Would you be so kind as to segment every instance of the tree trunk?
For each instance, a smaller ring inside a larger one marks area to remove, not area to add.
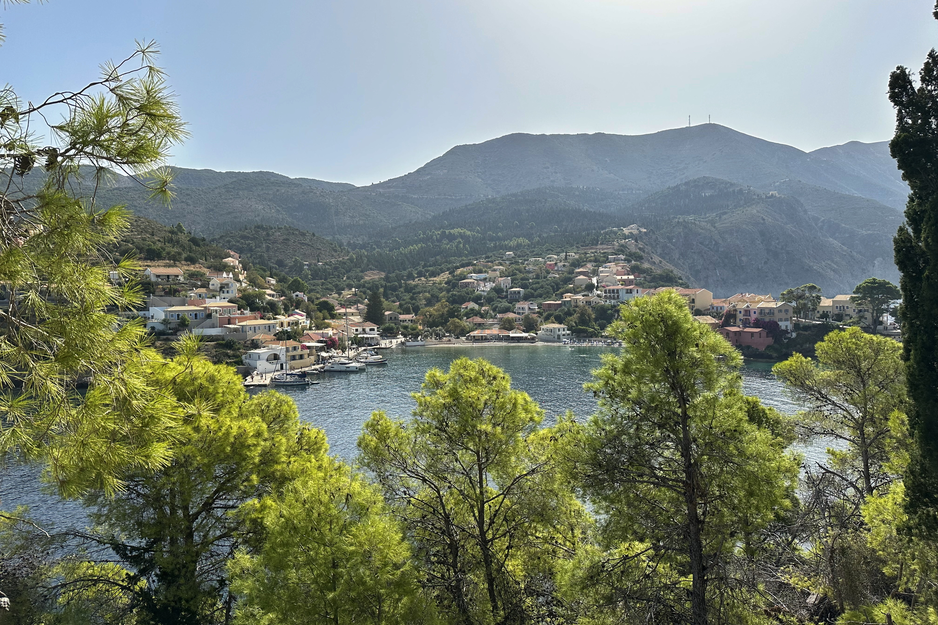
[[[449,565],[452,575],[450,593],[453,599],[460,623],[468,625],[471,621],[469,605],[465,596],[464,579],[461,564],[460,547],[453,523],[441,498],[440,505],[443,512],[443,519],[449,558]]]
[[[482,464],[481,456],[477,453],[477,527],[479,543],[483,562],[485,578],[491,610],[494,622],[499,622],[499,609],[494,570],[492,559],[491,546],[487,536],[485,503],[486,487],[485,473]]]
[[[870,454],[869,445],[866,439],[864,428],[861,424],[859,435],[859,446],[861,454],[862,468],[862,474],[864,485],[864,491],[867,497],[873,495],[872,478],[870,463]]]
[[[687,516],[686,529],[688,541],[688,552],[692,582],[691,602],[692,606],[691,625],[707,625],[708,620],[707,613],[706,590],[707,581],[703,550],[703,523],[698,514],[698,490],[700,482],[696,463],[693,454],[693,447],[689,425],[689,416],[686,412],[686,408],[682,405],[681,425],[682,429],[681,451],[684,463],[684,496]]]

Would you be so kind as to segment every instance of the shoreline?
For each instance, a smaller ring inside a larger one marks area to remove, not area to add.
[[[412,350],[426,348],[449,347],[461,347],[516,346],[549,347],[565,347],[569,348],[586,347],[595,347],[604,348],[621,347],[621,345],[613,344],[587,343],[538,342],[518,342],[496,341],[474,342],[455,341],[451,342],[428,342],[424,346],[404,347],[401,349]]]

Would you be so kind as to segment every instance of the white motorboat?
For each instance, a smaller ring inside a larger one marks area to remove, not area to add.
[[[304,372],[282,372],[274,375],[271,381],[274,386],[305,386],[319,383],[313,380]]]
[[[355,358],[357,362],[365,364],[366,366],[373,365],[382,365],[387,364],[388,360],[387,358],[372,351],[367,351],[360,354]]]
[[[329,361],[325,366],[324,371],[329,372],[357,372],[365,370],[365,364],[353,361],[346,358],[337,358]]]

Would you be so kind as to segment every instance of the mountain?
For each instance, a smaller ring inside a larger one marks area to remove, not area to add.
[[[457,146],[411,173],[366,188],[368,193],[408,202],[432,210],[442,210],[481,199],[541,187],[592,187],[621,193],[636,198],[691,179],[707,176],[728,180],[744,186],[763,187],[791,178],[843,194],[860,195],[900,208],[908,192],[901,181],[895,182],[895,163],[879,143],[866,150],[862,144],[819,150],[810,154],[793,147],[759,139],[716,124],[705,124],[644,135],[632,136],[603,134],[557,135],[512,134],[478,144]],[[365,189],[356,189],[350,193],[362,193]]]
[[[394,256],[387,261],[397,267],[418,258],[423,262],[521,244],[528,248],[594,237],[604,228],[636,223],[653,231],[662,253],[699,285],[713,279],[722,284],[727,268],[717,263],[710,274],[701,263],[718,262],[703,251],[722,247],[733,251],[737,274],[763,291],[789,281],[827,282],[841,290],[872,274],[895,280],[891,246],[908,189],[900,177],[886,143],[849,143],[808,152],[753,137],[713,123],[637,136],[601,134],[561,135],[512,134],[478,144],[457,146],[412,173],[366,187],[281,176],[271,172],[222,172],[176,168],[174,208],[170,209],[146,201],[146,191],[130,179],[118,177],[97,194],[99,202],[126,204],[137,214],[170,224],[180,223],[198,235],[211,237],[258,224],[296,228]],[[402,254],[411,244],[420,253]],[[777,254],[779,266],[772,266],[772,254]]]
[[[874,275],[894,280],[895,276],[881,266],[863,248],[851,249],[817,226],[821,219],[810,212],[800,200],[773,192],[765,193],[713,178],[700,178],[668,188],[626,209],[629,217],[648,229],[641,237],[642,242],[688,277],[691,282],[725,296],[737,291],[770,292],[777,295],[783,289],[809,282],[817,283],[827,292],[851,292],[854,286],[867,277]]]
[[[888,142],[864,143],[853,141],[842,145],[818,149],[809,153],[812,161],[828,163],[839,170],[848,172],[857,180],[876,180],[876,188],[869,188],[861,182],[852,189],[853,194],[873,198],[889,206],[899,209],[904,208],[909,193],[909,189],[890,154]]]
[[[107,204],[124,204],[136,214],[169,224],[181,223],[188,229],[200,235],[211,236],[257,224],[294,227],[305,230],[316,231],[326,236],[347,236],[425,217],[429,213],[414,206],[382,197],[362,199],[348,194],[345,185],[305,179],[293,179],[267,172],[252,172],[246,173],[177,169],[173,190],[175,195],[171,209],[149,200],[145,189],[127,178],[118,177],[116,182],[98,193],[98,201]]]
[[[712,177],[767,191],[780,184],[791,182],[790,195],[820,189],[843,195],[871,200],[896,209],[903,205],[907,192],[884,143],[872,144],[851,143],[807,153],[790,146],[765,141],[713,123],[636,136],[602,134],[582,135],[544,135],[512,134],[478,144],[457,146],[413,172],[385,182],[364,187],[300,178],[289,178],[270,172],[222,172],[176,168],[175,184],[176,199],[172,213],[147,201],[145,189],[121,176],[99,196],[105,201],[125,203],[135,212],[166,223],[180,222],[199,234],[210,235],[256,223],[291,226],[345,239],[363,236],[451,209],[498,197],[538,189],[579,189],[578,204],[587,209],[614,212],[668,187],[701,177]]]
[[[814,223],[818,230],[853,251],[872,264],[870,274],[898,283],[899,275],[894,263],[893,238],[904,218],[899,211],[870,199],[836,193],[792,180],[774,184],[771,189],[780,194],[798,198],[812,217]]]
[[[248,180],[257,183],[264,184],[269,181],[295,182],[311,188],[329,191],[345,191],[357,187],[349,183],[338,183],[306,178],[290,178],[277,173],[264,171],[248,172],[219,172],[207,169],[187,169],[186,168],[170,168],[174,176],[174,184],[180,188],[217,188],[238,180]]]

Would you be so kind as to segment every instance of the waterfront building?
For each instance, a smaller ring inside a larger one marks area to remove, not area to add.
[[[246,352],[242,357],[242,362],[249,368],[251,373],[266,374],[286,370],[287,366],[285,347],[272,343],[263,347]]]
[[[569,339],[572,335],[566,325],[562,324],[555,324],[551,323],[542,325],[537,335],[538,340],[549,342],[561,342],[566,339]]]

